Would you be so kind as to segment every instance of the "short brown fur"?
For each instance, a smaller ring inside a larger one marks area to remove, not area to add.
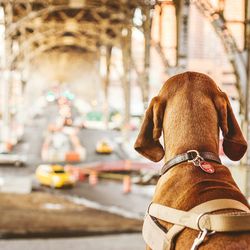
[[[225,93],[220,90],[211,78],[203,74],[195,72],[188,72],[174,76],[169,79],[163,86],[158,96],[153,99],[146,113],[141,129],[135,144],[135,149],[143,155],[153,161],[159,161],[164,157],[165,162],[169,160],[178,154],[194,149],[200,151],[208,151],[218,154],[219,146],[219,126],[221,129],[224,137],[223,148],[228,157],[233,160],[239,160],[244,154],[247,148],[247,144],[233,114],[231,106]],[[182,163],[170,170],[159,179],[153,199],[153,202],[184,210],[188,210],[201,203],[209,200],[223,198],[229,198],[237,200],[247,205],[247,201],[235,183],[229,171],[225,166],[211,162],[215,169],[215,174],[209,174],[194,166],[190,163]],[[209,237],[199,248],[199,250],[221,250],[225,249],[250,250],[250,235],[247,233],[217,233]],[[185,229],[176,240],[176,250],[181,250],[190,249],[193,242],[198,233],[197,231],[189,229]],[[159,140],[163,129],[164,139],[164,150]],[[161,221],[161,224],[168,228],[172,225]]]

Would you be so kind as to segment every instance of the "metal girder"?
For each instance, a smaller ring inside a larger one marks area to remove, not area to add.
[[[63,47],[76,47],[81,48],[86,51],[87,49],[85,48],[88,48],[88,51],[96,52],[96,47],[95,45],[91,47],[91,44],[85,44],[86,40],[66,38],[62,39],[59,41],[55,38],[57,37],[54,37],[49,40],[44,40],[44,43],[41,43],[39,47],[32,49],[27,55],[21,54],[20,56],[20,54],[15,58],[13,58],[13,63],[16,64],[21,61],[22,63],[22,60],[20,59],[25,59],[25,61],[30,61],[44,52],[54,48]],[[22,58],[18,58],[18,56],[22,57]]]
[[[192,0],[192,4],[193,2],[201,12],[211,23],[222,42],[226,51],[228,58],[234,69],[235,74],[237,79],[236,86],[238,90],[240,98],[241,113],[246,115],[246,106],[247,80],[247,76],[246,65],[243,57],[238,48],[234,38],[231,33],[227,27],[226,22],[222,14],[215,11],[209,0]]]
[[[62,12],[67,10],[71,9],[70,5],[65,5],[61,4],[63,5],[49,5],[39,10],[35,11],[32,10],[31,12],[21,17],[20,19],[13,23],[8,27],[7,26],[6,36],[8,36],[12,34],[26,25],[31,26],[32,26],[32,22],[30,21],[33,21],[38,18],[43,16],[48,15],[53,12],[60,12],[59,15],[65,20],[70,18],[69,16]],[[107,25],[111,26],[118,23],[119,22],[124,25],[126,25],[128,18],[127,14],[128,14],[126,9],[121,7],[120,12],[108,12],[108,11],[104,6],[100,6],[91,10],[88,9],[90,8],[86,5],[87,10],[92,13],[93,17],[96,21],[100,22],[101,25],[107,24]],[[80,17],[79,16],[79,12],[72,17],[79,21],[79,18],[76,16]],[[84,6],[79,9],[80,14],[85,12],[84,11]],[[98,24],[94,23],[93,22],[93,26]],[[106,11],[106,15],[105,17],[105,13]],[[110,24],[109,20],[111,20]]]
[[[238,48],[234,38],[229,30],[226,25],[226,21],[222,15],[222,11],[218,12],[215,11],[209,0],[173,0],[177,10],[177,16],[179,11],[183,5],[187,5],[189,2],[196,5],[201,12],[210,22],[214,28],[216,32],[220,38],[225,49],[229,60],[232,65],[237,79],[236,86],[238,90],[240,98],[241,113],[246,116],[246,95],[247,79],[246,64],[243,57]],[[157,50],[160,55],[165,66],[169,68],[168,62],[166,57],[161,48],[158,44],[155,44]],[[179,46],[183,46],[187,47],[184,42],[179,41]],[[167,1],[156,1],[160,4]],[[179,56],[183,57],[183,53],[179,53]],[[181,50],[185,52],[185,49]]]
[[[2,0],[1,3],[5,9],[8,7],[8,11],[6,13],[6,19],[12,15],[15,17],[15,22],[6,22],[6,39],[16,39],[20,44],[20,48],[23,41],[27,42],[33,35],[32,33],[43,33],[41,27],[53,25],[54,19],[47,20],[51,14],[58,16],[63,23],[61,27],[66,32],[71,32],[72,27],[76,33],[79,29],[79,36],[92,36],[102,44],[113,45],[120,40],[115,38],[121,36],[121,29],[130,25],[129,21],[132,17],[133,9],[138,5],[152,5],[154,1],[145,2],[140,0],[128,1],[108,1],[100,0],[93,1],[87,0],[83,2],[76,0],[62,0],[59,2],[55,0],[36,0],[24,1],[20,0],[12,1],[8,1]],[[35,38],[31,38],[31,42],[35,40]],[[92,20],[84,20],[89,18]],[[89,8],[95,6],[95,8]]]
[[[128,140],[128,127],[130,122],[131,102],[131,58],[132,60],[131,51],[131,43],[132,33],[131,29],[127,29],[126,33],[124,35],[122,42],[122,51],[123,71],[123,75],[122,80],[124,95],[125,104],[124,113],[124,124],[123,122],[124,128],[124,137],[125,141]]]
[[[59,10],[63,10],[68,8],[68,6],[48,6],[48,7],[38,11],[32,11],[27,15],[23,17],[19,20],[16,22],[11,24],[10,27],[6,27],[6,31],[5,35],[7,39],[10,36],[19,29],[27,23],[30,24],[31,21],[37,18],[42,16],[43,15],[48,13],[51,12]]]
[[[61,23],[52,22],[42,25],[34,30],[31,34],[26,37],[24,36],[20,36],[20,38],[16,39],[21,43],[27,41],[27,37],[33,40],[34,42],[37,36],[38,40],[39,40],[40,36],[40,34],[45,34],[49,30],[56,30],[56,31],[60,30],[63,35],[64,32],[66,36],[69,35],[73,34],[77,36],[80,36],[90,38],[92,37],[93,39],[97,40],[99,39],[108,41],[109,39],[108,35],[99,27],[93,27],[93,24],[83,22],[79,23],[76,22],[71,20],[68,20],[67,22]],[[123,25],[117,25],[116,27],[117,31],[115,32],[117,32],[116,36],[112,39],[112,43],[116,43],[120,34],[122,26]],[[110,28],[114,27],[111,24]]]
[[[157,5],[159,13],[159,35],[160,37],[158,42],[152,40],[151,42],[151,46],[153,46],[156,50],[159,55],[164,66],[167,72],[168,68],[169,70],[170,65],[166,56],[163,49],[161,44],[162,30],[162,3],[161,1],[157,1],[159,2]]]
[[[74,41],[80,40],[82,44],[81,45],[82,49],[86,45],[85,49],[88,50],[92,51],[96,51],[96,44],[95,40],[90,38],[84,37],[84,39],[77,33],[72,33],[74,32],[71,33],[76,35],[74,36],[69,36],[71,37],[64,36],[62,35],[66,32],[65,31],[51,27],[51,28],[43,32],[37,32],[37,34],[23,41],[20,45],[19,50],[21,51],[17,51],[14,53],[12,53],[10,61],[14,62],[19,58],[17,57],[22,57],[23,52],[24,53],[26,54],[28,50],[31,54],[33,50],[42,45],[46,44],[50,44],[50,40],[55,40],[59,43],[64,40],[68,38],[68,40],[73,37]]]
[[[103,108],[105,124],[106,129],[110,128],[109,127],[109,100],[108,102],[109,93],[110,77],[111,60],[112,54],[112,46],[105,46],[105,67],[106,65],[105,75],[103,78],[103,83],[104,99],[104,103]]]
[[[23,49],[28,47],[30,43],[36,44],[36,46],[40,44],[41,35],[55,36],[53,32],[47,32],[53,27],[56,29],[61,30],[63,40],[63,32],[68,36],[74,34],[74,36],[86,39],[85,46],[94,44],[94,42],[88,42],[92,39],[95,40],[95,45],[114,45],[119,46],[120,42],[121,32],[123,28],[128,26],[129,21],[132,17],[133,11],[129,10],[129,8],[134,8],[136,4],[129,6],[128,8],[124,2],[115,5],[118,11],[113,10],[109,10],[105,4],[96,6],[90,10],[89,6],[93,6],[93,1],[86,1],[85,5],[77,3],[80,1],[62,1],[62,5],[53,0],[49,1],[38,1],[29,1],[26,8],[20,8],[19,14],[16,18],[16,22],[7,22],[5,35],[6,39],[13,39],[18,41],[21,55]],[[23,3],[18,1],[12,2],[4,1],[2,4],[6,9],[8,5],[8,11],[6,11],[6,19],[13,14],[13,4]],[[32,9],[34,3],[41,3],[41,9],[37,10]],[[61,21],[57,21],[53,18],[47,21],[49,15],[55,15],[60,18]],[[17,52],[12,55],[11,60],[12,61],[22,57],[22,55],[18,57]],[[93,18],[94,22],[87,20]],[[32,49],[32,45],[29,50],[30,52]],[[94,1],[99,3],[103,1]],[[92,46],[89,50],[93,50]],[[26,49],[23,53],[27,53]]]
[[[186,68],[187,64],[187,60],[188,56],[187,57],[188,39],[188,30],[189,10],[190,0],[175,0],[171,1],[165,0],[158,0],[157,3],[160,8],[161,8],[167,4],[174,4],[176,10],[177,26],[177,35],[178,39],[177,50],[177,65],[175,66],[170,66],[170,64],[162,47],[160,42],[151,41],[151,45],[154,46],[159,55],[164,66],[167,74],[170,75]],[[161,29],[164,27],[160,27],[160,32],[161,34]],[[161,12],[160,14],[160,20],[161,18]]]
[[[121,46],[123,51],[124,67],[123,85],[126,102],[125,109],[125,123],[128,124],[130,113],[130,78],[131,64],[131,29],[133,25],[131,21],[133,17],[134,9],[138,6],[154,5],[154,0],[115,0],[113,1],[101,0],[21,0],[0,0],[0,5],[5,9],[5,31],[6,45],[14,41],[14,45],[18,44],[18,46],[9,46],[8,60],[5,65],[7,71],[14,68],[20,70],[29,65],[30,61],[43,53],[53,50],[66,51],[73,49],[79,49],[83,52],[90,50],[94,52],[102,45],[109,46]],[[124,46],[123,41],[124,30],[128,30],[128,35],[125,39],[130,43]],[[5,111],[8,116],[6,119],[6,128],[9,123],[8,119],[10,114],[7,106]],[[9,88],[12,80],[5,84]]]
[[[162,47],[159,42],[157,42],[151,41],[151,45],[154,46],[154,47],[158,53],[165,68],[167,71],[170,67],[170,63],[169,65],[168,59],[167,59]]]
[[[151,37],[151,33],[152,19],[150,15],[151,7],[149,6],[146,6],[142,7],[142,13],[144,16],[143,25],[142,23],[143,28],[144,40],[144,63],[143,74],[141,75],[141,79],[140,83],[144,108],[146,109],[148,105],[149,97],[149,81],[150,61],[150,53]]]
[[[177,20],[177,37],[178,35],[177,44],[177,67],[184,69],[187,67],[188,53],[188,32],[189,18],[190,0],[180,0],[180,5],[177,11],[176,10]]]
[[[250,141],[250,92],[250,21],[249,23],[250,17],[250,0],[245,1],[246,19],[245,42],[247,53],[247,81],[246,100],[246,111],[244,131],[246,136],[248,144]],[[250,196],[250,173],[249,169],[250,161],[250,151],[248,150],[246,154],[245,161],[245,162],[248,167],[246,171],[246,194],[249,198]]]

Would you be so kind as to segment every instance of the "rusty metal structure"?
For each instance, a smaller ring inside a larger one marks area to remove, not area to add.
[[[100,54],[100,48],[105,48],[106,68],[106,75],[102,85],[107,98],[108,93],[110,61],[110,54],[114,46],[121,48],[123,56],[123,71],[122,83],[124,91],[124,96],[127,103],[125,113],[125,124],[129,119],[130,82],[131,48],[131,31],[134,26],[133,19],[135,9],[139,8],[143,14],[143,18],[141,28],[145,35],[145,71],[140,75],[146,79],[149,69],[150,21],[150,11],[154,5],[154,1],[144,1],[140,0],[128,1],[86,0],[88,1],[74,0],[16,0],[18,1],[1,0],[0,3],[4,10],[5,36],[5,61],[4,70],[7,72],[17,72],[21,74],[21,82],[25,83],[27,75],[23,74],[33,59],[44,53],[48,53],[52,51],[61,51],[65,52],[77,51],[82,55],[86,52]],[[9,108],[7,104],[3,111],[3,120],[7,129],[9,126]],[[11,88],[11,74],[8,74],[8,79],[5,83],[6,102]],[[142,81],[142,90],[146,99],[148,88],[146,81]]]

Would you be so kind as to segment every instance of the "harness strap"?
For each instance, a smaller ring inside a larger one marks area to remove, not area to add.
[[[150,206],[148,211],[150,215],[162,220],[175,224],[180,225],[194,229],[198,230],[206,228],[207,230],[220,232],[239,231],[245,231],[250,230],[250,214],[245,213],[231,214],[217,214],[211,215],[205,214],[202,216],[193,209],[190,211],[184,211],[165,206],[158,204],[154,203],[150,205]],[[205,203],[201,204],[203,210],[208,210],[212,206],[213,211],[222,209],[227,208],[233,208],[247,212],[250,212],[249,208],[240,202],[233,200],[221,199],[223,200],[214,200],[209,203]]]
[[[206,228],[209,230],[220,232],[225,232],[246,231],[250,231],[250,213],[240,213],[236,214],[232,213],[232,214],[213,215],[209,216],[205,215],[203,223],[201,223],[201,228]]]
[[[158,226],[153,220],[149,214],[147,212],[144,219],[144,220],[142,232],[142,235],[144,239],[148,246],[153,250],[165,250],[165,249],[169,250],[170,244],[170,243],[166,236],[167,236],[165,232],[161,229]]]
[[[150,213],[150,214],[147,211],[144,221],[142,233],[145,241],[149,247],[153,250],[171,250],[175,236],[185,229],[185,226],[176,224],[171,227],[166,234],[155,222],[154,222],[150,215],[151,214],[153,216],[149,210]],[[194,213],[206,213],[212,212],[217,210],[228,209],[237,209],[249,212],[249,208],[240,202],[234,200],[228,199],[217,199],[215,200],[208,201],[197,206],[188,211]],[[160,212],[154,208],[155,211],[157,211],[156,213],[162,217],[163,210]],[[151,204],[149,208],[150,210],[155,206],[160,204]],[[196,219],[198,215],[196,214]],[[250,223],[245,223],[248,224]]]

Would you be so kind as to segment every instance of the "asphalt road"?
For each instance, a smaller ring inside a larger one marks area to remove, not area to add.
[[[14,166],[0,166],[0,176],[10,175],[21,176],[25,176],[34,174],[35,170],[39,164],[43,163],[41,156],[41,149],[47,129],[48,124],[55,122],[57,115],[57,108],[55,105],[51,105],[44,110],[44,114],[37,116],[33,119],[29,121],[25,128],[24,135],[20,143],[18,143],[15,147],[12,153],[23,154],[27,156],[27,162],[26,166],[20,169]],[[123,151],[120,143],[121,139],[121,133],[117,131],[112,130],[106,131],[107,130],[89,129],[80,129],[78,135],[81,143],[86,149],[87,156],[83,163],[110,161],[125,159],[128,157],[124,151]],[[101,155],[96,153],[95,148],[97,141],[104,138],[109,139],[114,147],[114,152],[109,155]],[[76,111],[74,111],[74,112],[76,116]]]
[[[120,235],[114,235],[93,237],[75,238],[53,239],[40,239],[18,240],[0,240],[0,249],[3,250],[101,250],[141,250],[145,249],[145,245],[141,236],[141,234],[124,234]]]
[[[123,194],[123,186],[122,182],[106,181],[101,181],[95,186],[89,185],[88,180],[82,183],[79,183],[72,189],[53,190],[49,188],[42,188],[43,191],[55,193],[62,195],[75,200],[75,201],[86,205],[131,217],[143,218],[146,209],[151,200],[153,189],[145,187],[132,186],[132,192],[128,194]],[[68,250],[88,250],[137,250],[144,249],[144,244],[140,234],[131,234],[127,235],[115,235],[95,237],[74,238],[56,239],[0,240],[0,250],[17,250],[21,249],[30,250]],[[38,116],[34,119],[30,121],[26,127],[23,139],[14,149],[14,153],[26,154],[28,159],[27,165],[20,168],[13,166],[0,166],[0,176],[30,176],[34,175],[35,170],[42,161],[40,156],[41,152],[41,148],[48,123],[52,123],[55,119],[56,107],[52,106],[45,112],[45,116]],[[87,157],[84,163],[93,162],[114,161],[129,158],[123,150],[120,144],[121,138],[121,133],[117,131],[108,131],[89,129],[83,129],[79,131],[79,137],[82,144],[86,149],[87,153]],[[103,138],[108,138],[113,143],[114,149],[114,153],[110,155],[100,155],[95,153],[95,148],[96,142]]]
[[[123,193],[123,182],[108,181],[100,180],[96,186],[92,186],[86,181],[78,184],[72,189],[58,189],[54,190],[49,188],[43,187],[48,191],[52,193],[56,193],[64,196],[71,197],[75,201],[94,208],[100,208],[112,212],[116,212],[123,215],[136,218],[143,219],[146,209],[150,203],[154,190],[154,186],[144,186],[132,185],[131,189],[131,193]]]
[[[147,191],[147,187],[140,187],[132,186],[132,192],[129,194],[123,194],[123,186],[122,182],[113,182],[101,181],[94,187],[89,185],[87,180],[82,183],[78,183],[73,189],[53,190],[49,188],[41,188],[42,191],[53,192],[63,195],[76,197],[83,199],[97,203],[107,208],[113,207],[130,212],[136,216],[134,217],[143,217],[145,209],[150,201],[152,194],[152,189]],[[0,176],[33,176],[38,165],[42,163],[41,156],[41,149],[48,124],[55,123],[57,111],[56,105],[51,105],[44,110],[44,114],[38,115],[33,119],[29,121],[28,125],[26,126],[23,138],[21,142],[15,146],[14,153],[25,154],[28,160],[26,166],[20,168],[13,166],[0,166]],[[121,146],[121,132],[112,130],[108,131],[93,129],[81,129],[79,132],[79,138],[82,145],[86,148],[87,156],[86,160],[82,163],[113,161],[127,159],[128,157]],[[102,138],[106,138],[110,140],[114,147],[114,152],[109,155],[101,155],[96,153],[95,150],[96,142]],[[74,109],[74,115],[77,115]]]

